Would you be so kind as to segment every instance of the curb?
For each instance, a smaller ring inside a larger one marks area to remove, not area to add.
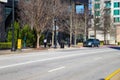
[[[106,77],[105,80],[120,80],[120,69],[119,69],[115,71]],[[116,78],[114,79],[111,78]]]

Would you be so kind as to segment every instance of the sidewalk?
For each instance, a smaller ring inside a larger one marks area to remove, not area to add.
[[[81,47],[83,46],[79,47],[66,47],[66,46],[63,48],[59,48],[61,47],[56,48],[56,49],[52,47],[50,48],[43,48],[43,47],[38,49],[34,48],[28,48],[20,50],[16,50],[15,52],[11,52],[10,48],[9,50],[0,50],[0,55],[4,55],[13,54],[22,54],[32,52],[38,52],[42,51],[53,50],[51,51],[56,50],[64,50],[77,49],[86,49],[86,47]],[[99,47],[103,47],[103,48],[105,47],[108,48],[106,47],[113,48],[111,47],[115,48],[119,48],[120,50],[120,46],[112,45],[104,45]]]
[[[50,48],[45,48],[43,47],[38,49],[36,48],[29,48],[18,50],[17,50],[14,52],[15,51],[11,52],[11,49],[7,50],[0,50],[0,55],[4,55],[13,54],[19,54],[23,53],[21,54],[32,52],[38,52],[42,51],[46,51],[50,50],[48,51],[52,50],[50,51],[57,50],[65,50],[74,49],[78,49],[82,47],[69,47],[65,46],[64,48],[57,47],[57,48],[52,47]]]
[[[21,54],[32,52],[37,52],[45,50],[47,50],[47,47],[46,49],[44,48],[40,49],[32,48],[27,48],[25,49],[17,50],[12,52],[11,49],[5,50],[0,50],[0,55],[4,55],[13,54],[20,54],[23,53]]]

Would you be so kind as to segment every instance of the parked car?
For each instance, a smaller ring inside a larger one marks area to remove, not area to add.
[[[100,43],[101,42],[97,39],[90,39],[86,40],[84,43],[83,41],[83,46],[86,47],[99,47]]]

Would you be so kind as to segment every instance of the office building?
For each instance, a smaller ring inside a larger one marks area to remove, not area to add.
[[[92,7],[92,13],[93,17],[92,22],[92,27],[89,32],[89,37],[94,36],[95,36],[95,31],[94,31],[96,27],[96,38],[100,39],[102,42],[105,38],[106,35],[106,39],[109,43],[113,44],[117,42],[120,42],[120,0],[93,0],[91,1]],[[105,29],[108,27],[106,26],[109,25],[109,28],[110,29],[106,30],[106,34],[104,37],[105,31],[101,29]],[[109,20],[107,20],[107,19],[109,15]],[[105,25],[106,23],[107,25]],[[96,21],[98,22],[95,22]],[[108,21],[110,22],[107,22]],[[110,24],[107,24],[108,23]]]
[[[0,42],[2,42],[6,41],[6,40],[8,29],[10,29],[12,20],[12,0],[7,0],[7,3],[1,2],[0,3]],[[15,0],[15,4],[16,4],[17,0]],[[16,6],[17,5],[15,5],[15,6]]]
[[[6,41],[7,33],[9,29],[11,29],[11,22],[12,22],[12,0],[8,0],[8,2],[7,3],[0,2],[0,42],[3,42]],[[71,0],[71,1],[74,1],[76,5],[77,4],[77,5],[82,3],[83,4],[83,3],[88,3],[88,0]],[[18,0],[15,0],[15,7],[16,7],[16,4]],[[70,0],[67,0],[68,2],[70,2]],[[15,18],[17,18],[15,17]],[[16,9],[16,8],[15,8]]]

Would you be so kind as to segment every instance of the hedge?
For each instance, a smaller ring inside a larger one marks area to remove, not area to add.
[[[120,42],[118,42],[118,45],[120,45]]]
[[[0,42],[0,49],[8,49],[12,47],[12,43],[10,42]]]
[[[100,45],[104,45],[104,41],[100,41]]]

